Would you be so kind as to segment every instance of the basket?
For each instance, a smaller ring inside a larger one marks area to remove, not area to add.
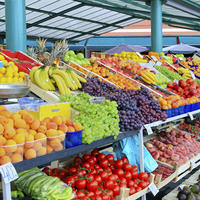
[[[65,147],[68,148],[69,148],[83,144],[82,143],[82,129],[81,131],[71,132],[67,132],[65,138]]]

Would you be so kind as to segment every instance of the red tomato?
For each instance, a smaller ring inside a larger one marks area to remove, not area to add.
[[[130,171],[126,171],[124,175],[124,178],[126,178],[126,180],[131,180],[132,179],[132,175]]]
[[[127,163],[123,164],[123,169],[126,171],[130,171],[132,168],[131,164]]]
[[[119,179],[118,175],[114,174],[110,174],[112,175],[109,175],[108,179],[114,181],[114,182],[118,180]]]
[[[75,181],[74,177],[70,176],[68,178],[64,179],[64,181],[66,184],[72,186],[70,187],[75,187]]]
[[[140,181],[138,184],[138,186],[142,188],[143,189],[147,187],[147,183],[144,181]]]
[[[76,162],[72,165],[76,168],[79,168],[81,164],[82,163]]]
[[[91,169],[90,174],[94,175],[98,172],[97,171],[96,169]]]
[[[127,180],[123,177],[120,178],[120,183],[127,183]]]
[[[131,172],[133,180],[134,178],[135,180],[138,176],[138,171],[136,171],[132,170]]]
[[[102,195],[102,200],[110,200],[110,198],[107,194],[103,194],[105,195]]]
[[[139,187],[134,188],[136,189],[136,193],[142,190],[142,189],[143,188]]]
[[[133,170],[138,172],[138,167],[135,165],[132,166]]]
[[[94,196],[94,192],[90,191],[86,194],[87,199],[88,198],[90,198]]]
[[[94,180],[95,181],[88,182],[87,185],[87,190],[95,192],[98,188],[98,182]]]
[[[123,166],[123,161],[122,160],[118,160],[115,162],[115,166],[117,169],[121,169]]]
[[[82,176],[86,175],[87,174],[86,170],[82,169],[80,169],[77,173],[77,175]]]
[[[129,195],[132,195],[136,193],[136,189],[134,187],[130,187]]]
[[[98,195],[95,195],[94,198],[96,200],[102,200],[102,197]]]
[[[97,157],[98,160],[100,161],[106,158],[106,155],[102,153],[99,153]]]
[[[117,169],[113,172],[118,175],[119,179],[120,178],[124,176],[124,171],[121,169]]]
[[[101,176],[102,180],[106,180],[108,177],[108,173],[106,171],[102,171],[98,174]]]
[[[120,183],[119,186],[121,188],[127,188],[127,184],[125,183]]]
[[[108,160],[104,159],[100,160],[102,161],[99,161],[100,166],[105,169],[106,168],[108,168],[109,164]]]
[[[87,182],[93,181],[94,180],[94,176],[92,174],[88,174],[84,177],[87,178]]]
[[[77,199],[78,198],[80,198],[85,197],[85,193],[79,190],[76,192]]]
[[[95,164],[94,167],[96,169],[100,169],[101,168],[99,164]]]
[[[90,157],[90,155],[88,154],[84,154],[83,157],[83,158],[86,162]]]
[[[49,176],[53,175],[52,174],[52,172],[50,168],[49,167],[45,167],[42,171],[43,172]]]
[[[89,162],[92,167],[97,161],[97,158],[93,156],[91,156],[87,161]]]
[[[77,156],[76,158],[75,156],[74,162],[76,162],[81,163],[82,161],[81,157]]]
[[[112,190],[114,186],[114,182],[110,180],[105,180],[104,185],[105,189],[107,189]]]
[[[96,196],[97,195],[100,195],[104,192],[102,190],[98,189],[95,191]]]
[[[100,172],[105,171],[101,168],[99,169],[97,169],[97,174],[100,174]]]
[[[86,180],[84,179],[80,180],[77,180],[75,183],[76,188],[79,189],[84,189],[86,186]]]
[[[88,162],[84,162],[84,164],[83,162],[81,166],[84,168],[89,169],[90,169],[91,166],[90,165]]]
[[[94,180],[95,180],[99,183],[103,182],[102,181],[102,179],[100,175],[96,175],[95,177],[94,175]]]
[[[113,162],[114,160],[114,156],[110,154],[109,153],[106,157],[106,158],[109,162]]]
[[[52,168],[52,173],[57,174],[58,174],[59,170],[58,168],[54,168],[53,170]]]
[[[91,155],[96,157],[99,153],[100,152],[96,149],[94,149],[91,153]]]
[[[114,193],[113,192],[112,190],[107,190],[106,192],[109,197],[112,198],[113,198]]]
[[[135,185],[134,181],[130,180],[127,182],[128,187],[130,188],[135,186]]]
[[[60,170],[59,175],[61,178],[67,177],[66,176],[66,171],[65,170]]]
[[[144,180],[147,181],[149,177],[148,173],[146,172],[141,172],[141,174],[140,172],[138,176],[140,180]]]
[[[74,167],[70,168],[68,170],[69,175],[70,174],[75,174],[77,171],[78,170]]]
[[[73,180],[75,180],[79,178],[79,176],[75,174],[71,176],[75,179]]]
[[[120,194],[120,187],[117,185],[115,185],[113,189],[114,196],[116,196]]]
[[[120,159],[124,162],[122,163],[128,163],[128,159],[126,157],[122,157],[122,159]]]

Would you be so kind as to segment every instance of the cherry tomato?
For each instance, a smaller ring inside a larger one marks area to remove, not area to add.
[[[109,162],[113,162],[114,160],[114,156],[110,154],[109,153],[106,157],[106,158]]]
[[[75,183],[76,188],[79,189],[84,189],[86,186],[86,180],[84,179],[80,180],[77,180]]]
[[[115,162],[115,166],[117,169],[121,169],[123,166],[123,161],[122,160],[118,160]]]
[[[104,192],[98,188],[95,192],[96,195],[100,195]]]
[[[57,174],[58,174],[59,170],[58,168],[54,168],[53,170],[52,168],[52,173]]]
[[[120,183],[127,183],[127,180],[123,177],[120,178]]]
[[[109,175],[108,179],[114,181],[114,182],[118,180],[119,179],[118,175],[114,174],[110,174],[112,175]]]
[[[138,176],[138,171],[134,170],[136,171],[132,170],[131,172],[133,180],[134,178],[135,180]]]
[[[129,195],[132,195],[136,193],[136,189],[134,187],[130,187]]]
[[[114,182],[110,180],[105,180],[104,185],[105,188],[111,190],[112,190],[114,186]]]
[[[106,180],[108,177],[108,173],[106,171],[102,171],[98,174],[101,176],[102,180]]]
[[[92,181],[87,183],[87,190],[95,192],[98,188],[98,182],[94,180]]]
[[[107,195],[111,198],[113,198],[114,193],[113,192],[112,190],[108,190],[107,192],[106,190]]]
[[[92,156],[86,161],[89,162],[89,163],[92,167],[97,161],[97,158],[93,156]]]
[[[130,171],[126,171],[124,175],[124,178],[126,178],[126,180],[131,180],[132,179],[132,175]]]
[[[74,167],[70,168],[68,170],[69,175],[70,174],[75,174],[77,171],[78,170]]]
[[[119,179],[120,178],[124,176],[124,171],[121,169],[117,169],[113,172],[118,175]]]
[[[86,162],[90,157],[90,155],[88,154],[84,154],[83,157],[83,158]]]
[[[82,169],[80,169],[77,173],[77,175],[82,176],[86,175],[87,174],[86,170]]]
[[[81,163],[82,161],[81,157],[77,156],[76,158],[75,156],[74,162],[76,162]]]
[[[126,188],[127,186],[127,184],[125,183],[120,183],[119,186],[121,188]]]
[[[143,188],[139,187],[134,188],[136,189],[136,193],[142,190],[142,189]]]
[[[87,182],[93,181],[94,180],[94,176],[92,174],[88,174],[84,177],[87,178]]]
[[[93,168],[92,170],[91,168],[90,174],[95,175],[97,172],[97,170]]]
[[[102,161],[99,161],[100,166],[105,169],[106,168],[108,168],[109,164],[108,160],[104,159],[100,160]]]
[[[96,164],[94,166],[95,169],[100,169],[101,168],[100,165]]]
[[[113,189],[114,196],[116,196],[120,194],[120,187],[117,185],[115,185]]]
[[[83,164],[82,162],[82,167],[88,169],[90,169],[91,166],[90,165],[88,162],[84,162]]]
[[[123,169],[126,171],[130,171],[132,168],[131,164],[127,163],[123,164]]]
[[[88,198],[90,198],[94,196],[94,192],[90,191],[86,194],[87,199]]]
[[[97,159],[100,161],[106,158],[106,155],[102,153],[100,153],[97,155]]]
[[[102,200],[110,200],[110,198],[107,194],[103,194],[105,195],[102,195]]]
[[[100,152],[96,149],[94,149],[91,153],[91,155],[96,157],[99,153]]]
[[[138,172],[138,167],[135,165],[132,166],[133,170]]]
[[[141,172],[141,174],[140,172],[138,176],[140,180],[144,180],[147,181],[149,177],[148,173],[144,172]]]
[[[64,181],[67,185],[71,185],[69,186],[73,187],[75,186],[75,181],[74,177],[70,176],[68,178],[64,179]]]
[[[96,175],[95,177],[94,175],[94,180],[95,180],[99,183],[103,182],[102,181],[102,179],[100,175]]]
[[[102,200],[102,197],[99,195],[94,195],[94,199],[97,200]]]
[[[129,188],[136,186],[135,185],[134,181],[130,180],[128,180],[127,184]]]
[[[43,172],[49,176],[53,175],[52,174],[52,170],[48,167],[45,167],[42,171]]]
[[[138,184],[138,186],[142,188],[143,189],[147,187],[147,183],[144,181],[140,181]]]
[[[75,161],[73,165],[75,168],[79,168],[81,164],[82,163],[76,162]]]
[[[80,190],[79,189],[76,193],[78,199],[79,198],[85,197],[85,193]]]
[[[66,171],[62,169],[61,171],[60,169],[59,176],[62,178],[66,177]]]
[[[122,157],[121,159],[123,162],[124,163],[128,163],[128,159],[126,157]]]

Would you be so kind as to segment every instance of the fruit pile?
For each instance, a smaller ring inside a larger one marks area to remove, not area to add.
[[[48,176],[37,168],[33,168],[22,172],[18,172],[19,178],[13,182],[18,191],[21,191],[26,194],[26,195],[35,199],[58,200],[62,200],[65,199],[69,200],[73,199],[74,195],[70,186],[66,186],[64,182],[63,182],[59,179],[55,177]]]
[[[179,166],[183,165],[184,163],[200,153],[200,143],[198,142],[194,139],[188,134],[184,132],[179,131],[179,132],[173,129],[169,132],[165,132],[165,131],[160,132],[156,138],[152,139],[145,143],[145,145],[154,158],[154,159],[158,160],[162,162],[165,162],[169,164],[174,166],[176,164]]]
[[[48,66],[44,67],[33,67],[30,72],[30,77],[31,81],[37,85],[41,88],[45,90],[49,90],[52,91],[56,90],[56,86],[57,87],[61,95],[67,95],[71,94],[71,90],[76,90],[81,88],[82,87],[81,82],[85,83],[87,81],[82,77],[80,76],[72,70],[70,69],[63,70],[56,67]]]
[[[184,186],[183,189],[180,190],[177,195],[178,200],[199,200],[200,198],[200,177],[198,177],[197,183],[196,183],[193,185],[188,186]]]
[[[156,85],[158,82],[158,80],[155,74],[148,69],[147,70],[143,70],[141,74],[141,79],[145,82],[149,84],[151,84]]]
[[[162,179],[162,181],[167,178],[175,172],[176,171],[172,168],[171,168],[168,166],[161,163],[158,163],[158,167],[156,169],[153,173],[153,174],[158,175],[162,175],[161,181]]]
[[[110,200],[108,199],[116,200],[116,198],[120,193],[120,188],[124,187],[126,188],[130,188],[130,192],[129,195],[132,195],[140,191],[145,188],[150,184],[149,179],[149,174],[145,172],[138,173],[138,166],[131,166],[126,158],[124,157],[120,160],[115,161],[113,155],[109,154],[107,156],[97,150],[93,150],[90,155],[85,153],[82,158],[80,157],[76,157],[73,164],[71,168],[67,168],[66,171],[62,170],[54,169],[50,171],[48,168],[44,169],[46,173],[51,175],[53,171],[57,171],[57,176],[62,180],[68,185],[75,189],[76,195],[75,200],[79,199],[80,200],[87,199],[96,200],[101,199]]]
[[[9,62],[5,59],[3,55],[0,55],[0,61],[2,61],[3,65],[4,66],[0,68],[0,83],[13,83],[24,82],[25,77],[25,73],[23,72],[18,72],[18,68],[14,63],[13,61]]]
[[[181,80],[180,80],[177,85],[177,83],[173,82],[168,83],[168,90],[174,93],[184,97],[185,98],[193,97],[194,96],[200,98],[200,85],[198,85],[195,81],[191,79],[187,79],[187,81]]]
[[[24,157],[24,159],[30,159],[50,153],[54,151],[59,151],[63,149],[63,142],[65,138],[65,132],[72,132],[82,130],[81,124],[77,122],[75,123],[70,120],[68,120],[63,116],[56,116],[52,118],[45,118],[44,120],[40,121],[24,110],[14,113],[10,113],[4,106],[1,106],[0,111],[0,165],[10,162],[16,163],[22,161]]]
[[[165,112],[162,112],[159,104],[148,91],[147,89],[143,88],[137,91],[133,90],[117,89],[108,83],[101,82],[98,78],[90,78],[87,82],[83,87],[83,91],[88,93],[93,96],[104,96],[108,99],[112,101],[116,101],[118,106],[120,122],[120,131],[124,131],[142,128],[141,127],[145,124],[160,120],[165,120],[166,118]]]
[[[159,61],[164,64],[165,62],[163,58],[163,54],[165,53],[161,52],[159,56],[159,53],[150,51],[148,52],[148,56],[154,60],[155,59]]]
[[[109,81],[122,88],[131,89],[138,89],[138,86],[132,81],[119,74],[110,72],[109,70],[103,67],[102,67],[96,63],[93,64],[88,66],[84,65],[81,66],[88,70],[97,74]],[[76,69],[77,69],[85,74],[88,74],[88,72],[87,72],[79,67],[79,66],[72,64],[71,65],[72,67]]]
[[[79,112],[79,114],[74,117],[74,121],[78,121],[83,125],[83,129],[82,142],[90,144],[92,142],[109,136],[113,136],[117,137],[119,133],[119,120],[117,106],[116,102],[107,100],[99,104],[91,103],[90,100],[91,96],[87,94],[82,92],[75,96],[62,96],[60,97],[61,101],[67,102],[71,103],[71,107]]]
[[[156,73],[156,75],[155,75],[157,79],[157,85],[158,85],[163,88],[166,88],[168,83],[169,83],[169,79],[168,79],[160,73]]]
[[[190,70],[189,70],[181,67],[177,69],[178,73],[184,78],[187,79],[192,78],[192,76]]]

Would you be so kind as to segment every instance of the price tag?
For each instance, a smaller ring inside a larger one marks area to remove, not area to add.
[[[138,52],[135,53],[141,58],[143,58],[143,56]]]
[[[192,78],[192,79],[196,79],[196,78],[193,72],[191,71],[190,71]]]
[[[158,61],[158,60],[155,56],[151,56],[151,57],[154,61]]]
[[[154,183],[151,183],[149,186],[149,188],[153,195],[156,196],[156,194],[160,191],[158,189]]]
[[[155,64],[151,59],[148,64],[149,64],[150,67],[153,67]]]
[[[159,61],[157,61],[155,65],[160,66],[163,64]]]
[[[0,167],[0,172],[4,181],[6,184],[11,182],[18,178],[18,175],[12,163],[10,162],[1,166]]]
[[[148,135],[149,135],[153,134],[153,132],[150,126],[148,125],[144,125],[144,126],[147,131]]]
[[[188,113],[189,116],[191,120],[194,120],[194,118],[192,114],[190,113]]]
[[[190,161],[191,165],[191,169],[194,169],[196,166],[194,161],[192,160]]]
[[[184,59],[181,57],[179,57],[179,60],[182,61]]]

